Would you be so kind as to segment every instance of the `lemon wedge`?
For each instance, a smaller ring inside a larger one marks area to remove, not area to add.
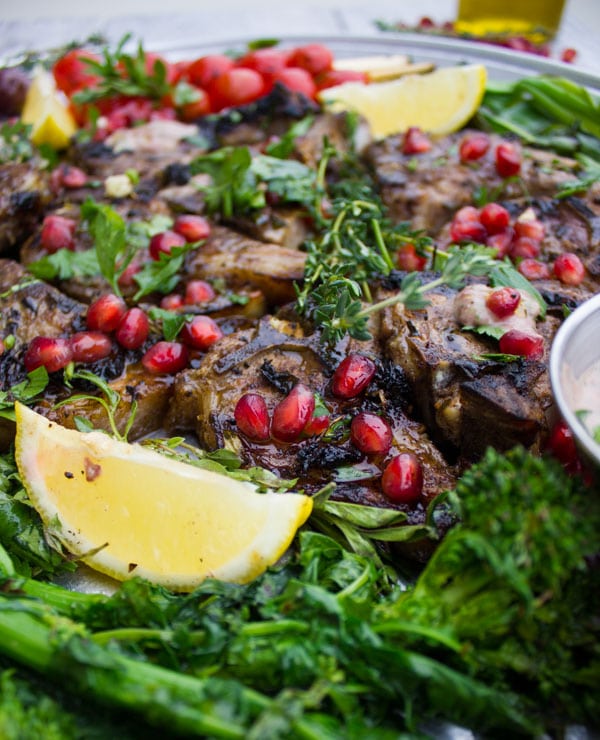
[[[375,83],[367,85],[351,82],[322,90],[319,94],[320,102],[334,110],[352,110],[362,114],[369,123],[374,137],[379,138],[404,131],[411,126],[418,127],[434,136],[443,136],[458,130],[475,114],[482,100],[487,80],[486,68],[482,65],[466,65],[462,66],[441,68],[426,74],[408,75],[394,80]]]
[[[253,486],[214,472],[173,460],[138,444],[127,444],[99,432],[83,433],[60,426],[19,403],[15,406],[17,425],[15,448],[18,469],[32,504],[41,516],[48,534],[57,538],[66,548],[92,568],[120,580],[138,576],[178,591],[190,591],[207,577],[239,583],[249,582],[277,561],[289,546],[298,528],[306,521],[312,509],[312,499],[302,494],[286,493],[258,493]]]
[[[433,63],[428,62],[422,63],[412,63],[407,55],[399,54],[397,55],[378,55],[334,60],[333,65],[334,70],[364,72],[368,80],[372,82],[394,79],[407,74],[430,72],[434,67]]]
[[[34,72],[31,84],[28,90],[21,115],[21,119],[23,123],[32,125],[31,142],[37,146],[47,144],[56,149],[63,149],[67,147],[71,137],[75,134],[77,127],[74,118],[56,87],[52,75],[39,66]]]

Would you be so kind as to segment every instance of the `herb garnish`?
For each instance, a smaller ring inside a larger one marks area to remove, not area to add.
[[[12,386],[7,390],[0,391],[0,418],[9,419],[15,421],[14,403],[17,401],[27,405],[44,391],[48,383],[48,373],[44,367],[40,366],[28,374],[26,379]]]

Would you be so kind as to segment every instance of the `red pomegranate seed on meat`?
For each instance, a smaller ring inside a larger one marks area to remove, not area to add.
[[[334,395],[339,398],[348,399],[356,397],[368,386],[375,374],[376,370],[376,365],[372,360],[364,355],[356,353],[351,353],[338,365],[332,377],[331,390]]]
[[[507,209],[497,203],[491,202],[484,205],[479,214],[479,219],[481,223],[485,228],[488,234],[491,235],[504,232],[510,226],[510,215]]]
[[[177,217],[173,225],[173,231],[183,237],[187,243],[192,243],[206,239],[210,234],[211,228],[209,222],[203,216],[192,214],[184,214]]]
[[[383,471],[381,482],[383,492],[393,503],[412,505],[416,503],[421,495],[423,487],[423,473],[421,464],[413,453],[401,453],[392,458]]]
[[[86,185],[88,180],[87,174],[81,168],[66,164],[62,164],[60,170],[60,181],[63,186],[68,189],[75,189],[80,188]]]
[[[406,244],[400,247],[396,255],[396,264],[398,269],[408,272],[424,270],[427,263],[427,258],[418,254],[414,245],[412,244]]]
[[[499,347],[501,352],[505,354],[518,355],[531,360],[538,360],[542,358],[544,353],[544,342],[542,336],[528,334],[520,330],[512,329],[503,334],[499,341]]]
[[[496,258],[501,259],[505,257],[510,251],[514,237],[514,230],[509,226],[506,230],[498,233],[489,235],[486,239],[486,245],[497,250]]]
[[[277,440],[290,443],[298,440],[308,422],[312,417],[315,407],[315,399],[311,389],[299,382],[282,401],[278,403],[273,412],[271,426],[271,433]]]
[[[42,366],[50,373],[57,371],[66,367],[73,358],[73,354],[69,340],[64,338],[56,338],[41,336],[37,336],[32,339],[23,358],[24,367],[28,373]]]
[[[486,299],[486,306],[497,318],[504,318],[514,314],[521,300],[521,296],[518,290],[507,287],[501,287],[491,292]]]
[[[519,262],[518,271],[529,280],[548,279],[550,276],[550,270],[547,264],[533,258],[525,258]]]
[[[191,321],[185,324],[181,330],[180,335],[181,341],[192,348],[205,351],[216,342],[223,337],[223,332],[215,320],[208,316],[200,315],[194,317]]]
[[[580,285],[585,276],[585,268],[580,258],[575,253],[563,253],[556,258],[553,267],[553,273],[562,283],[574,286]]]
[[[165,296],[161,299],[160,303],[160,307],[166,310],[174,310],[184,305],[184,300],[182,296],[178,294],[173,293]]]
[[[111,339],[107,334],[99,331],[83,331],[74,333],[70,338],[70,342],[73,361],[83,363],[91,363],[105,358],[111,354],[113,347]]]
[[[185,291],[184,304],[189,305],[208,302],[214,299],[216,294],[214,289],[211,284],[203,280],[193,280],[186,284]]]
[[[450,227],[450,234],[452,241],[457,243],[472,242],[476,242],[481,244],[485,244],[487,239],[487,232],[483,225],[478,221],[464,220],[458,220],[454,219]]]
[[[54,253],[62,248],[70,250],[74,250],[75,246],[74,234],[76,226],[75,220],[55,214],[50,214],[44,218],[40,238],[40,242],[47,252]]]
[[[521,165],[521,154],[516,145],[508,142],[497,145],[495,156],[496,169],[499,175],[504,178],[515,176],[520,173]]]
[[[173,248],[176,247],[181,247],[186,244],[186,240],[182,235],[170,230],[169,230],[156,234],[151,238],[149,246],[149,253],[153,260],[158,261],[161,254],[170,255]]]
[[[528,237],[524,236],[515,239],[512,243],[509,250],[510,255],[513,259],[522,258],[536,258],[540,253],[540,246],[539,242]]]
[[[119,344],[126,349],[137,349],[141,347],[148,338],[150,325],[148,317],[144,311],[138,307],[132,307],[126,311],[115,333],[115,337]]]
[[[110,293],[101,296],[93,302],[88,308],[86,319],[88,329],[101,331],[109,333],[117,329],[127,309],[125,301],[114,294]]]
[[[188,365],[189,354],[187,348],[182,344],[178,342],[159,341],[147,350],[142,359],[143,366],[150,372],[154,374],[172,374],[184,369]]]
[[[254,440],[261,441],[267,440],[270,435],[270,421],[269,414],[266,402],[261,395],[254,393],[246,393],[237,402],[234,412],[234,416],[237,426],[241,433]]]
[[[424,153],[430,150],[432,146],[430,139],[419,127],[409,127],[404,135],[402,145],[402,153],[408,155]]]
[[[386,454],[389,450],[391,446],[393,437],[391,428],[387,421],[376,414],[365,412],[361,412],[352,419],[350,430],[350,438],[353,444],[362,452],[366,454]]]
[[[534,217],[530,218],[517,219],[514,224],[514,229],[517,237],[526,237],[538,242],[542,241],[545,235],[545,225],[538,219]]]
[[[484,133],[473,133],[464,137],[459,146],[459,155],[460,161],[464,163],[478,160],[486,154],[490,146],[490,140],[488,135]]]
[[[330,414],[322,414],[318,416],[313,415],[303,430],[303,435],[307,437],[317,436],[323,434],[329,427],[331,420]]]
[[[468,205],[461,208],[455,213],[453,218],[453,222],[476,222],[480,223],[479,211],[476,207]]]

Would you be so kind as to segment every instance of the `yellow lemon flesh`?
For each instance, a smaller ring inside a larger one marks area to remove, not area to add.
[[[427,74],[408,75],[394,80],[365,85],[351,82],[322,90],[319,94],[320,102],[334,110],[352,110],[362,114],[369,123],[374,137],[379,138],[404,131],[413,125],[435,136],[442,136],[458,130],[475,114],[481,103],[485,89],[487,74],[483,65],[466,65],[454,67],[441,68]]]
[[[312,499],[302,494],[258,493],[252,486],[220,474],[170,459],[138,444],[126,444],[99,432],[83,433],[62,427],[20,404],[16,404],[17,433],[15,446],[18,469],[32,503],[40,515],[48,532],[59,539],[65,547],[94,569],[120,580],[140,576],[174,590],[190,591],[208,576],[241,584],[250,581],[277,561],[289,546],[298,528],[306,521],[312,509]]]
[[[74,118],[56,88],[52,75],[39,67],[35,72],[30,86],[28,90],[21,115],[22,122],[32,126],[31,139],[36,146],[47,144],[56,149],[63,149],[67,147],[71,137],[75,134],[77,127]]]

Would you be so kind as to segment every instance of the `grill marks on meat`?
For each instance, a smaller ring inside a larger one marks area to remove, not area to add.
[[[545,361],[520,360],[510,363],[477,359],[482,355],[497,352],[497,344],[492,339],[462,331],[454,319],[454,301],[458,292],[446,287],[440,287],[427,294],[431,304],[422,310],[410,311],[399,305],[386,309],[382,318],[382,340],[385,354],[404,370],[413,388],[413,397],[419,414],[434,438],[466,459],[476,460],[489,445],[504,451],[518,444],[539,450],[548,428],[548,417],[553,403]],[[559,319],[548,317],[536,327],[544,336],[547,348],[559,324]],[[390,291],[380,290],[377,297],[384,298]]]
[[[41,220],[43,213],[51,198],[47,176],[41,169],[38,162],[32,160],[31,162],[17,163],[7,163],[0,166],[0,254],[7,253],[18,246],[22,240],[26,238]]]
[[[516,180],[504,180],[496,172],[494,156],[495,148],[503,140],[494,134],[490,136],[491,145],[486,155],[474,162],[461,163],[458,154],[459,143],[469,131],[455,134],[433,143],[430,151],[416,155],[402,155],[402,136],[392,136],[371,145],[365,153],[391,217],[396,222],[411,220],[413,228],[435,235],[460,207],[472,204],[476,190],[483,187],[490,193],[499,193],[497,199],[511,199],[555,194],[558,186],[574,179],[578,164],[573,160],[559,157],[555,154],[530,148],[523,148],[523,159],[520,177]]]
[[[349,401],[338,400],[329,392],[329,382],[338,358],[353,350],[379,357],[377,345],[346,340],[335,349],[335,361],[317,334],[305,336],[298,325],[265,316],[255,328],[234,333],[226,337],[211,349],[198,369],[183,373],[176,381],[173,403],[166,418],[171,431],[195,431],[202,445],[212,449],[227,446],[238,449],[246,464],[263,466],[285,478],[300,477],[302,488],[313,493],[331,480],[332,468],[361,463],[369,463],[366,479],[352,482],[338,481],[335,497],[347,501],[377,506],[393,506],[380,490],[379,479],[383,460],[367,461],[348,439],[348,425],[352,417],[361,410],[377,410],[384,413],[391,423],[394,435],[394,446],[403,451],[412,451],[422,460],[425,473],[424,502],[454,484],[454,473],[427,435],[422,424],[409,418],[403,411],[406,399],[397,392],[398,382],[387,391],[376,382],[368,394]],[[258,443],[238,434],[233,411],[243,393],[258,393],[264,397],[270,414],[295,382],[302,382],[322,397],[334,420],[346,420],[342,434],[332,443],[319,438],[303,439],[292,444]],[[382,371],[381,380],[385,381],[390,376]]]

